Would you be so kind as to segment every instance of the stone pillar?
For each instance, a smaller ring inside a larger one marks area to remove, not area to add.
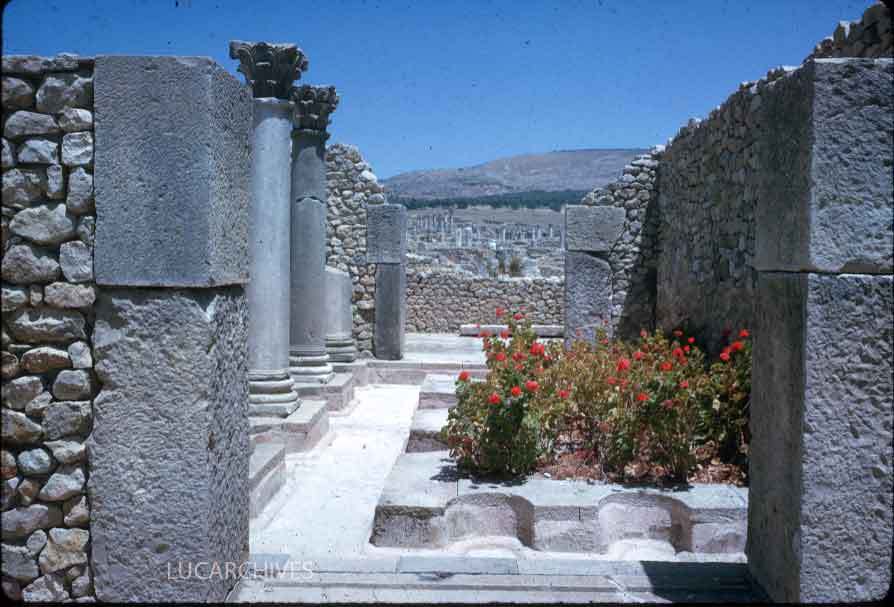
[[[292,90],[292,99],[295,105],[293,117],[292,143],[291,200],[291,284],[290,372],[297,383],[326,383],[334,376],[326,348],[326,282],[325,277],[327,190],[326,182],[325,143],[328,138],[327,127],[330,115],[336,108],[339,100],[334,87],[303,85]]]
[[[332,362],[352,362],[356,359],[357,353],[353,338],[352,297],[352,283],[349,273],[334,268],[326,267],[326,300],[325,304],[326,316],[326,350]]]
[[[407,215],[405,206],[397,204],[383,204],[367,207],[367,263],[376,263],[374,355],[379,359],[396,360],[403,358],[405,338],[406,304],[406,227]]]
[[[241,563],[249,550],[249,484],[247,302],[251,111],[251,93],[221,67],[205,57],[98,56],[95,61],[95,276],[102,288],[96,306],[93,355],[102,389],[94,404],[94,424],[88,443],[92,557],[96,598],[101,602],[222,602],[237,580],[187,574],[189,563]]]
[[[761,179],[756,212],[756,265],[759,270],[752,380],[748,554],[749,570],[773,601],[789,602],[852,602],[880,600],[890,588],[894,534],[892,492],[894,402],[892,265],[894,189],[891,178],[894,143],[894,72],[891,59],[834,59],[813,61],[776,83],[763,100],[765,137],[760,146]]]
[[[289,44],[248,43],[235,41],[230,43],[230,56],[240,60],[239,71],[243,73],[253,92],[252,173],[251,177],[252,197],[250,213],[250,282],[246,290],[249,308],[249,401],[269,416],[272,407],[285,417],[298,407],[299,400],[289,373],[290,277],[290,214],[291,136],[293,103],[288,100],[290,87],[306,62],[300,50]]]
[[[625,212],[623,208],[574,205],[568,205],[565,209],[565,304],[565,341],[567,347],[575,338],[594,342],[597,328],[605,328],[608,334],[612,335],[612,271],[607,257],[621,234],[625,219]]]

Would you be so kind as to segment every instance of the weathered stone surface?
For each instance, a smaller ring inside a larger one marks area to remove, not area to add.
[[[41,164],[54,164],[58,162],[59,155],[58,148],[58,143],[44,139],[27,139],[18,146],[18,162],[22,163]]]
[[[76,565],[87,564],[86,548],[90,537],[89,531],[81,529],[70,529],[56,528],[49,531],[49,540],[45,548],[41,553],[39,559],[40,570],[45,574],[60,571]]]
[[[74,598],[85,597],[91,594],[93,589],[92,582],[92,577],[88,568],[84,573],[71,581],[71,596]]]
[[[42,346],[29,350],[23,354],[21,363],[25,370],[31,373],[43,373],[54,370],[63,369],[71,367],[71,360],[66,350],[48,346]]]
[[[47,305],[60,308],[83,308],[92,305],[95,300],[95,291],[92,286],[57,282],[46,286],[44,290],[44,298]]]
[[[38,170],[16,168],[4,172],[2,178],[2,194],[3,206],[9,206],[22,207],[40,199],[46,186],[46,175]]]
[[[46,168],[46,194],[49,199],[58,200],[65,198],[65,179],[64,172],[61,166],[57,164],[53,164]]]
[[[600,253],[610,252],[616,244],[622,233],[626,219],[626,213],[624,209],[613,206],[597,206],[567,205],[565,212],[565,243],[567,251],[576,251]]]
[[[2,275],[5,280],[17,284],[27,284],[51,282],[60,276],[60,265],[53,254],[46,250],[34,247],[28,244],[19,244],[10,248],[3,258],[2,265]],[[11,311],[4,308],[4,312]]]
[[[57,501],[62,501],[82,493],[85,482],[85,475],[82,467],[78,466],[62,466],[54,473],[49,478],[39,493],[38,498],[46,502]]]
[[[52,396],[49,391],[44,391],[25,405],[25,414],[34,419],[42,419],[45,411],[48,408],[52,401]]]
[[[376,270],[375,317],[374,352],[376,357],[385,360],[398,360],[403,358],[405,339],[406,309],[406,272],[404,264],[378,264]]]
[[[53,440],[74,435],[85,435],[89,432],[92,420],[91,402],[87,401],[65,401],[61,402],[54,402],[45,410],[43,424],[48,439]]]
[[[3,543],[2,546],[2,571],[4,576],[8,576],[22,583],[27,583],[40,576],[40,572],[34,559],[26,546],[12,545]]]
[[[66,206],[71,214],[80,215],[93,211],[93,200],[93,176],[81,167],[70,171],[68,182],[68,194],[66,200]]]
[[[60,602],[69,598],[68,592],[65,589],[62,578],[53,574],[40,577],[22,590],[22,597],[25,602],[36,602],[41,603]]]
[[[61,267],[62,273],[67,281],[75,283],[87,282],[92,281],[94,276],[93,267],[93,253],[90,247],[83,242],[78,241],[65,243],[60,247],[59,262]]]
[[[64,522],[68,527],[79,527],[89,525],[89,510],[85,496],[80,496],[69,499],[63,506]]]
[[[406,252],[406,209],[403,205],[395,204],[385,204],[367,207],[367,263],[385,263],[396,264],[403,263]]]
[[[51,449],[54,459],[63,464],[71,464],[84,461],[86,452],[84,443],[78,441],[68,440],[58,440],[56,441],[49,441],[45,443],[46,448]]]
[[[53,205],[40,205],[20,211],[15,216],[10,224],[10,229],[13,234],[20,236],[38,244],[47,245],[58,244],[74,237],[76,228],[75,219],[67,213],[65,205],[57,204]]]
[[[98,284],[145,286],[214,286],[245,283],[248,279],[248,214],[250,190],[250,154],[251,104],[249,91],[216,63],[201,57],[162,57],[98,56],[94,71],[97,155],[94,180],[97,215],[96,240],[96,272]],[[134,232],[133,225],[144,226]],[[119,251],[128,250],[126,258]]]
[[[0,301],[0,305],[2,305],[2,312],[9,312],[18,308],[24,305],[28,302],[28,297],[27,293],[23,288],[7,286],[2,286],[2,301]]]
[[[97,599],[104,601],[223,600],[233,581],[166,578],[166,562],[240,561],[248,541],[248,465],[249,461],[246,302],[241,286],[212,290],[102,289],[96,307],[96,324],[93,335],[96,371],[103,388],[95,400],[96,422],[89,439],[92,562]],[[158,483],[162,478],[178,478],[178,483]]]
[[[74,166],[85,166],[93,163],[94,148],[93,135],[90,131],[70,133],[63,136],[61,156],[63,165],[71,167]]]
[[[27,109],[33,106],[34,100],[34,89],[27,81],[13,77],[4,76],[2,79],[2,103],[5,109],[9,110],[20,109]]]
[[[42,304],[44,296],[44,291],[42,286],[37,284],[29,286],[29,300],[32,307],[36,307]]]
[[[2,351],[0,354],[0,376],[4,380],[9,380],[15,377],[20,371],[19,361],[17,356],[7,351]]]
[[[6,121],[4,128],[4,137],[11,139],[20,139],[29,136],[50,135],[55,134],[60,132],[59,126],[54,118],[48,115],[29,111],[19,111],[12,114]]]
[[[611,295],[612,291],[611,270],[608,262],[586,253],[568,251],[565,257],[565,340],[579,339],[594,341],[597,328],[608,328],[607,324],[611,317]]]
[[[67,352],[71,360],[71,366],[76,369],[91,369],[93,365],[92,353],[88,344],[84,342],[75,342],[68,346],[68,350]]]
[[[41,488],[41,483],[39,479],[31,478],[24,478],[16,490],[19,506],[28,506],[32,504],[36,498]]]
[[[75,74],[56,74],[47,77],[36,93],[36,107],[38,111],[53,114],[59,113],[68,107],[90,107],[92,103],[92,79]]]
[[[52,390],[54,397],[60,400],[81,400],[88,399],[93,395],[94,387],[91,373],[86,370],[65,370],[58,373],[53,385]]]
[[[0,586],[4,595],[10,600],[15,601],[19,601],[22,599],[20,583],[11,578],[3,577],[0,580]]]
[[[29,535],[25,544],[32,557],[37,557],[46,545],[48,538],[47,533],[42,529],[38,529]]]
[[[4,405],[15,410],[22,410],[28,402],[39,395],[43,390],[43,383],[40,377],[31,375],[17,378],[9,382],[4,383],[2,387],[3,401]]]
[[[27,475],[35,475],[40,476],[48,474],[53,468],[53,461],[50,455],[43,448],[36,448],[20,452],[18,459],[18,466],[22,474]]]
[[[73,310],[62,310],[45,307],[38,308],[25,308],[15,311],[8,319],[8,326],[14,338],[20,341],[28,343],[40,342],[51,343],[65,343],[86,338],[85,329],[85,319],[81,313]]]
[[[0,453],[0,479],[4,480],[4,481],[15,477],[17,473],[17,465],[15,456],[10,451],[3,449]]]
[[[64,109],[57,117],[58,122],[63,131],[68,132],[74,132],[87,130],[91,130],[93,126],[93,116],[92,112],[86,109],[74,108],[69,108]]]
[[[2,411],[2,438],[9,444],[27,444],[36,442],[43,434],[43,429],[40,424],[35,423],[24,414],[20,412],[4,408]]]
[[[83,65],[87,66],[93,61],[88,58],[83,58],[71,53],[60,53],[53,57],[49,57],[29,55],[5,55],[2,60],[2,73],[7,74],[16,74],[32,76],[38,76],[45,72],[74,71]]]
[[[58,526],[62,523],[62,512],[58,505],[33,504],[27,507],[19,508],[4,512],[0,520],[2,524],[2,540],[24,539],[37,529],[46,529]]]
[[[8,139],[2,138],[2,152],[0,152],[0,164],[4,170],[5,169],[14,167],[16,163],[15,146]]]
[[[894,264],[894,185],[891,178],[891,151],[894,141],[894,66],[890,60],[850,59],[817,59],[777,84],[775,93],[767,98],[768,140],[763,149],[762,165],[776,168],[767,172],[757,202],[756,266],[761,270],[890,273]]]
[[[0,510],[5,511],[13,507],[16,501],[16,491],[21,479],[18,477],[13,477],[4,481],[0,485]]]
[[[892,424],[894,420],[892,366],[894,331],[892,276],[792,274],[770,273],[760,276],[751,409],[750,482],[748,546],[749,567],[759,583],[775,601],[844,602],[879,599],[888,591],[891,581],[892,531]]]
[[[91,215],[80,216],[77,231],[78,239],[85,244],[92,247],[94,243],[95,227],[95,217]],[[91,263],[91,274],[92,272],[92,251],[90,255]]]

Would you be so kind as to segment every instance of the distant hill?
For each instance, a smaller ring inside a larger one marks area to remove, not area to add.
[[[493,197],[491,201],[499,203],[500,196],[519,201],[515,194],[532,193],[523,197],[527,203],[535,195],[541,195],[545,192],[565,193],[550,198],[552,203],[561,198],[567,198],[570,193],[586,192],[615,180],[624,166],[647,149],[587,149],[582,150],[558,151],[542,154],[528,154],[498,159],[479,165],[456,169],[438,169],[414,171],[396,175],[382,181],[390,198],[399,202],[451,199],[455,202],[459,199],[477,200]]]

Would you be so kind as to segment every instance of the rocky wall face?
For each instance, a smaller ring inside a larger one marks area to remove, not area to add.
[[[95,216],[93,188],[93,60],[70,55],[52,57],[8,56],[3,58],[2,99],[4,107],[2,149],[2,314],[2,589],[6,599],[32,601],[86,600],[94,596],[91,567],[90,503],[85,490],[91,472],[85,443],[93,424],[93,399],[100,392],[92,354],[95,290],[93,268]]]
[[[385,204],[384,188],[379,184],[369,164],[365,162],[355,146],[340,144],[328,146],[326,155],[328,196],[326,265],[348,272],[351,278],[353,290],[352,305],[354,336],[359,351],[371,356],[373,345],[376,264],[366,263],[367,248],[367,205]]]
[[[418,272],[408,271],[407,276],[407,331],[427,333],[454,333],[459,331],[460,325],[474,323],[494,323],[496,307],[515,310],[521,308],[535,324],[564,325],[564,281],[556,279],[495,279],[443,272]]]
[[[882,2],[875,2],[865,11],[860,20],[840,22],[832,34],[817,44],[813,51],[805,60],[823,58],[855,57],[866,58],[876,58],[891,57],[894,50],[894,37],[892,33],[891,14]]]

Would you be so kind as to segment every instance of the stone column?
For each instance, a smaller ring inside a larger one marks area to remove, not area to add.
[[[596,330],[603,326],[612,335],[612,271],[608,259],[609,253],[620,236],[624,225],[625,213],[623,208],[574,205],[568,205],[565,209],[565,307],[565,341],[567,346],[575,339],[594,341]]]
[[[93,355],[102,389],[94,404],[94,422],[88,445],[90,464],[88,487],[91,509],[90,537],[96,597],[100,602],[223,602],[237,580],[224,577],[178,575],[178,563],[239,563],[247,556],[249,539],[249,460],[247,310],[245,287],[249,280],[248,245],[250,190],[251,95],[231,74],[206,57],[98,56],[95,61],[95,276],[102,288],[96,306]]]
[[[252,199],[250,210],[250,282],[247,288],[249,311],[249,401],[265,414],[276,412],[285,417],[298,407],[299,401],[289,372],[290,276],[290,213],[291,133],[293,104],[288,98],[292,83],[306,63],[303,53],[293,45],[233,41],[230,45],[230,56],[240,60],[239,71],[243,73],[253,92],[252,173],[251,177]]]
[[[773,601],[787,602],[852,602],[880,600],[890,589],[894,533],[892,491],[894,400],[892,263],[894,190],[891,178],[894,143],[894,70],[891,59],[816,59],[776,83],[763,99],[765,136],[760,145],[759,165],[763,169],[756,208],[755,264],[759,272],[753,362],[751,417],[749,522],[747,548],[749,570]]]
[[[349,273],[334,268],[326,267],[326,299],[325,306],[327,323],[325,340],[327,352],[332,362],[352,362],[356,359],[357,353],[353,338],[352,295],[352,283]]]
[[[374,353],[377,358],[387,360],[397,360],[403,358],[405,335],[406,307],[406,207],[398,204],[382,204],[367,207],[367,263],[376,263]]]
[[[290,317],[290,372],[297,383],[326,383],[334,376],[326,348],[326,285],[325,274],[327,193],[325,155],[326,130],[330,115],[336,108],[339,100],[334,87],[305,85],[291,89],[291,98],[295,105],[293,116],[291,188],[291,248]]]

